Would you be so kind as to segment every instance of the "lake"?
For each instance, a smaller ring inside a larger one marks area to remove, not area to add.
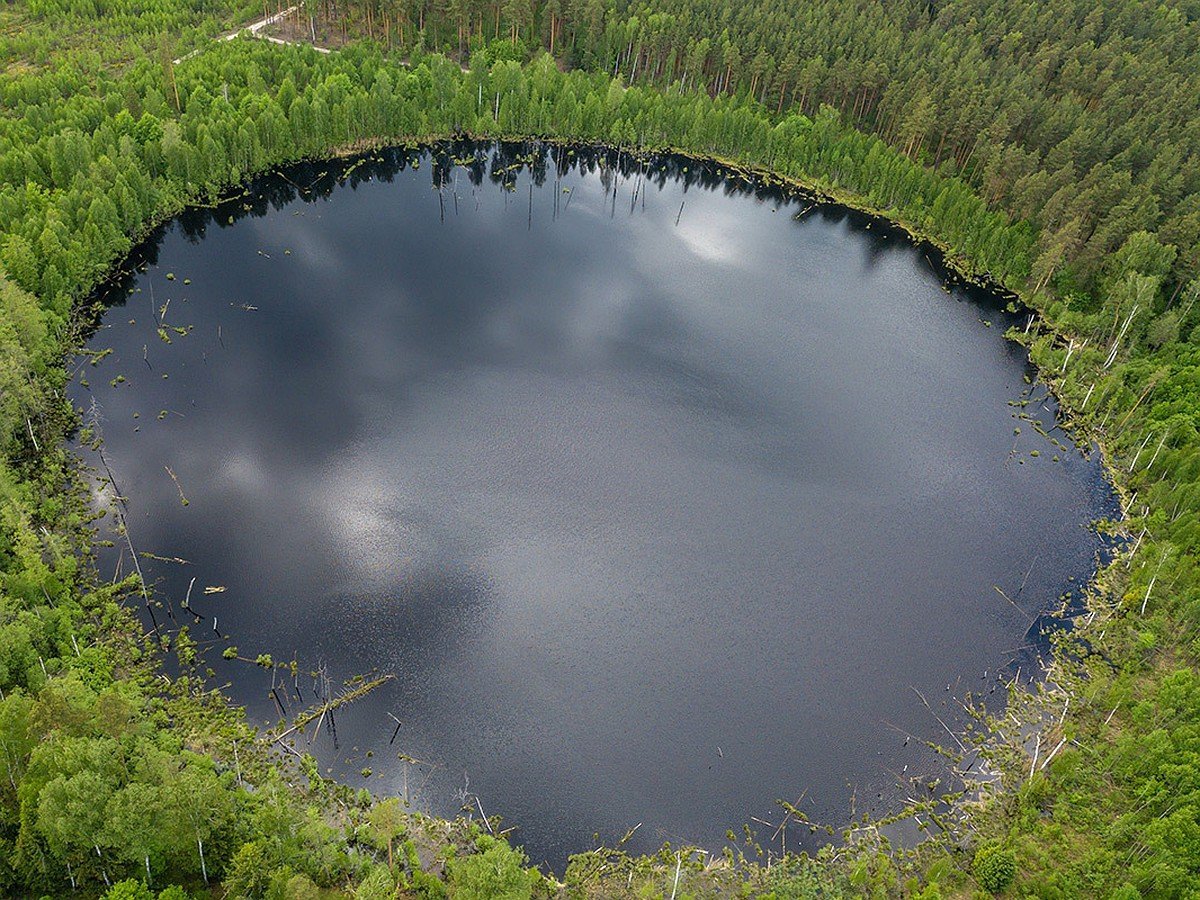
[[[113,351],[94,367],[83,360],[70,395],[99,425],[143,570],[182,623],[187,593],[218,681],[264,726],[300,712],[356,677],[395,676],[295,741],[350,784],[407,797],[417,809],[500,813],[533,859],[561,872],[566,855],[635,832],[626,846],[639,850],[691,841],[717,851],[747,823],[768,843],[783,798],[834,827],[865,811],[881,817],[946,768],[918,739],[947,739],[919,694],[950,723],[968,692],[998,704],[1009,681],[1035,673],[1051,611],[1089,579],[1103,544],[1089,523],[1117,512],[1096,453],[1082,455],[1056,424],[1056,405],[1005,329],[1027,322],[986,291],[954,283],[936,254],[881,221],[676,156],[637,161],[611,152],[461,143],[294,167],[251,184],[244,195],[171,221],[138,250],[102,298],[107,308],[88,348]],[[298,662],[296,682],[220,656],[231,644],[242,657]],[[100,555],[103,573],[131,571],[122,546]]]

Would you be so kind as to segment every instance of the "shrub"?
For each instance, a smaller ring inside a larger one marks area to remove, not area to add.
[[[450,896],[455,900],[529,900],[532,893],[532,875],[525,870],[525,856],[519,851],[513,849],[506,843],[484,835],[477,842],[478,853],[454,860],[449,874]]]
[[[319,900],[320,892],[315,883],[305,874],[290,874],[284,882],[282,896],[284,900]]]
[[[1011,884],[1016,874],[1016,861],[1012,851],[997,844],[989,844],[980,848],[975,855],[972,868],[975,876],[980,886],[994,894],[1001,893]]]
[[[154,900],[154,895],[141,881],[130,879],[115,883],[104,896],[102,900]]]
[[[237,898],[262,896],[269,887],[272,868],[269,864],[267,852],[263,841],[251,841],[242,845],[235,854],[227,870],[224,885],[229,897]]]
[[[385,866],[376,866],[370,872],[360,883],[354,893],[354,900],[392,900],[396,895],[396,886],[392,875]]]

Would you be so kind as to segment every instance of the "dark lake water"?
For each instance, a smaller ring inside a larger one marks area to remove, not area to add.
[[[225,645],[327,671],[336,690],[357,673],[394,673],[395,679],[336,714],[336,726],[296,742],[352,784],[409,796],[414,806],[446,814],[466,802],[503,815],[534,860],[561,870],[566,854],[634,833],[636,850],[684,840],[719,850],[727,829],[780,818],[775,800],[797,801],[815,821],[844,825],[852,810],[882,815],[915,791],[907,778],[945,774],[942,762],[901,733],[946,739],[914,687],[949,721],[968,690],[997,701],[1019,665],[1033,672],[1038,616],[1090,577],[1100,542],[1088,523],[1114,510],[1096,458],[1059,448],[1015,415],[1019,400],[1051,431],[1056,407],[1004,330],[1017,320],[984,292],[950,285],[933,255],[877,221],[727,177],[716,167],[665,157],[644,165],[590,153],[536,150],[534,167],[509,170],[522,148],[462,147],[389,152],[365,161],[300,166],[255,184],[245,197],[176,219],[134,256],[89,347],[114,351],[71,387],[78,406],[97,405],[107,460],[128,502],[129,531],[137,550],[188,561],[142,563],[177,612],[189,586],[217,675],[263,724],[281,717],[263,670],[219,658]],[[292,715],[314,702],[312,677],[279,691]],[[129,570],[128,553],[111,552],[101,565]]]

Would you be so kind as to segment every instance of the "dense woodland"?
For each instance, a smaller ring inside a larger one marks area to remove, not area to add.
[[[597,0],[421,3],[308,1],[276,27],[346,45],[334,54],[252,40],[211,41],[224,29],[274,10],[217,0],[15,0],[0,9],[0,604],[0,893],[8,895],[314,897],[322,890],[353,896],[887,896],[1188,897],[1200,888],[1200,506],[1200,258],[1200,35],[1196,2],[917,3],[660,0],[642,7]],[[89,292],[154,223],[283,162],[382,144],[461,135],[600,142],[626,151],[673,148],[766,171],[892,218],[941,247],[964,273],[991,277],[1042,314],[1022,338],[1054,388],[1083,436],[1102,442],[1127,508],[1128,550],[1103,573],[1055,674],[1072,699],[1046,735],[1059,746],[1048,765],[1001,741],[994,755],[1007,789],[972,811],[967,825],[914,854],[892,853],[867,829],[847,848],[766,868],[734,858],[710,866],[668,850],[653,859],[603,852],[577,856],[560,884],[524,869],[522,857],[475,822],[431,820],[322,780],[310,760],[296,761],[260,739],[203,683],[204,664],[186,631],[169,642],[183,674],[167,680],[135,614],[145,592],[135,577],[110,585],[90,566],[90,509],[64,438],[80,421],[63,397],[68,353],[79,344]]]
[[[515,2],[347,2],[306,5],[299,15],[387,43],[432,47],[468,60],[472,49],[498,39],[545,47],[569,66],[603,71],[629,82],[751,97],[778,114],[790,109],[812,116],[827,104],[855,127],[877,134],[906,156],[970,181],[985,200],[1041,227],[1037,277],[1052,278],[1063,263],[1071,264],[1068,290],[1091,289],[1107,259],[1134,230],[1155,231],[1180,249],[1171,274],[1179,280],[1196,276],[1200,262],[1195,249],[1200,235],[1200,76],[1193,62],[1199,53],[1195,4],[959,2],[940,5],[925,2],[788,4],[761,0],[735,4],[720,0],[660,0],[647,4],[587,0]]]

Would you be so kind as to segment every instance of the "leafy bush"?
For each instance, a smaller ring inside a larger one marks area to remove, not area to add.
[[[154,900],[154,895],[141,881],[130,879],[115,883],[104,896],[102,900]]]
[[[984,889],[996,894],[1003,892],[1012,882],[1016,875],[1016,861],[1012,851],[998,844],[990,844],[982,847],[977,851],[973,863],[973,872],[978,882]]]
[[[396,885],[392,875],[385,866],[375,866],[360,883],[354,893],[354,900],[392,900],[396,895]]]
[[[767,883],[767,891],[763,896],[763,900],[835,900],[849,895],[845,885],[828,868],[806,858],[791,858],[774,866],[770,871]]]
[[[271,869],[268,863],[266,849],[262,841],[251,841],[242,845],[235,854],[226,872],[225,887],[231,898],[260,896],[269,888]]]
[[[282,900],[319,900],[320,892],[314,882],[305,874],[294,874],[286,869],[274,876],[271,894]]]
[[[526,860],[523,853],[510,847],[507,843],[485,836],[477,840],[477,853],[455,860],[449,870],[450,897],[454,900],[529,900],[532,894],[533,875],[525,870]]]
[[[418,869],[413,872],[411,880],[411,890],[414,895],[423,900],[444,900],[447,894],[445,884],[434,875]]]

